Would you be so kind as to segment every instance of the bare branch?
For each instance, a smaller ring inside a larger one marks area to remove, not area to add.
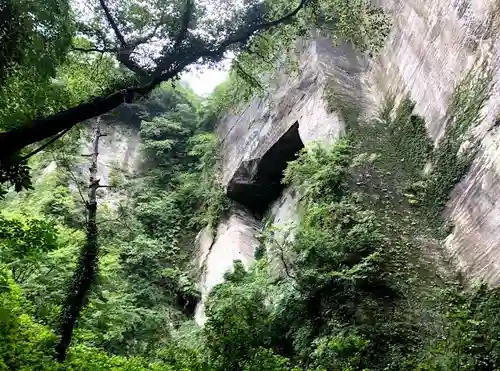
[[[71,129],[72,128],[66,128],[58,134],[35,150],[21,158],[20,161],[24,161],[45,149],[59,139]]]
[[[105,48],[101,49],[97,48],[81,48],[73,46],[70,48],[74,51],[85,52],[85,53],[89,52],[108,53],[117,53],[121,51],[123,49],[115,48]]]
[[[292,271],[288,265],[285,255],[285,246],[277,241],[278,240],[273,240],[274,244],[278,247],[279,253],[279,257],[284,269],[286,276],[291,280],[290,282],[292,286],[296,291],[300,291],[299,287],[297,285],[297,278],[293,273],[292,275]],[[286,237],[283,239],[286,240]]]
[[[249,40],[251,36],[260,31],[270,29],[280,24],[288,22],[290,20],[307,4],[308,0],[301,0],[300,4],[292,11],[278,19],[273,21],[266,22],[248,27],[247,29],[243,29],[230,36],[224,41],[223,41],[218,48],[212,51],[208,51],[205,54],[200,56],[201,57],[205,56],[210,57],[211,55],[220,53],[220,51],[224,51],[230,46],[236,44],[245,42]]]
[[[85,206],[87,205],[87,201],[84,196],[79,183],[78,180],[74,174],[69,168],[68,164],[66,162],[63,167],[72,179],[76,186],[79,193],[80,197],[82,201]],[[87,219],[86,216],[85,214],[85,219]]]

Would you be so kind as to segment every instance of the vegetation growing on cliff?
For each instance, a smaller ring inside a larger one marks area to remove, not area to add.
[[[91,17],[77,20],[66,1],[3,1],[0,10],[13,21],[0,24],[0,123],[5,144],[17,125],[38,115],[67,114],[35,122],[51,125],[76,113],[53,138],[42,130],[42,150],[19,154],[30,158],[5,157],[0,146],[0,183],[13,182],[14,190],[3,187],[0,218],[0,370],[176,370],[313,371],[336,370],[491,370],[500,368],[500,293],[483,285],[467,288],[429,253],[436,227],[432,220],[441,210],[451,189],[469,166],[473,152],[459,152],[465,134],[478,120],[488,92],[490,75],[473,70],[457,88],[445,132],[437,148],[430,143],[423,119],[413,114],[414,104],[406,98],[396,107],[391,99],[375,123],[361,123],[355,104],[338,99],[336,108],[348,123],[348,137],[332,147],[310,146],[284,172],[284,182],[301,193],[301,219],[291,238],[279,241],[266,229],[258,263],[247,273],[239,261],[208,297],[206,327],[199,328],[191,321],[199,296],[191,265],[195,235],[204,226],[216,227],[229,205],[218,180],[218,141],[212,132],[215,119],[228,108],[272,87],[272,70],[297,68],[292,52],[299,37],[306,38],[313,28],[337,41],[351,41],[361,51],[377,51],[388,33],[387,16],[368,1],[326,0],[303,1],[292,6],[287,1],[245,2],[246,8],[230,7],[227,1],[216,2],[221,14],[215,29],[207,24],[214,20],[202,6],[191,1],[91,1]],[[55,362],[61,311],[85,236],[85,205],[80,196],[81,132],[65,133],[74,123],[135,99],[130,93],[149,96],[103,116],[107,128],[124,127],[137,131],[141,138],[141,163],[136,174],[123,173],[116,161],[110,171],[110,189],[102,193],[98,217],[100,251],[98,278],[77,322],[74,337],[66,358]],[[218,62],[229,49],[237,52],[228,81],[204,101],[183,85],[160,85],[163,80],[174,80],[189,64]],[[278,248],[282,272],[276,272],[276,263],[266,249]],[[31,190],[25,160],[29,160],[35,182]],[[159,55],[145,47],[160,41]],[[79,105],[93,96],[102,96],[88,105]],[[421,171],[428,162],[432,165],[427,173]],[[77,111],[66,110],[77,104]]]
[[[361,187],[353,191],[353,182],[359,179],[360,172],[377,172],[378,159],[357,153],[356,145],[341,143],[329,150],[319,147],[303,153],[297,161],[291,163],[286,172],[285,180],[301,188],[304,193],[302,219],[291,242],[284,246],[288,258],[287,269],[278,279],[271,272],[275,263],[264,256],[248,274],[236,263],[233,273],[211,295],[208,312],[209,318],[204,332],[209,338],[210,360],[216,369],[249,369],[248,362],[256,355],[265,355],[271,370],[482,370],[497,369],[500,365],[500,350],[497,343],[500,297],[498,290],[489,290],[483,285],[467,289],[454,277],[436,275],[435,267],[430,268],[419,230],[411,228],[411,222],[398,212],[392,214],[394,204],[373,203],[372,195]],[[410,213],[414,221],[421,217],[418,213]],[[268,246],[278,242],[269,239]]]
[[[457,85],[453,94],[447,118],[435,147],[427,132],[425,120],[413,113],[415,105],[409,97],[405,97],[395,108],[393,98],[389,97],[384,104],[384,108],[377,125],[387,126],[388,132],[388,145],[397,151],[391,155],[383,154],[384,158],[389,158],[393,167],[398,158],[402,163],[403,173],[400,183],[399,190],[416,210],[424,214],[433,227],[442,222],[440,215],[444,208],[451,192],[455,186],[467,172],[477,151],[477,145],[471,135],[471,131],[480,121],[482,117],[481,111],[490,94],[491,82],[491,69],[483,62],[474,65]]]

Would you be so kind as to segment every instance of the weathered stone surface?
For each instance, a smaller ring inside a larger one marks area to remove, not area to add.
[[[443,244],[431,243],[432,247],[446,253],[470,278],[483,278],[496,285],[500,284],[500,204],[497,200],[500,189],[500,133],[497,118],[500,112],[500,58],[499,13],[494,1],[481,0],[472,2],[461,0],[376,0],[376,4],[383,6],[392,15],[393,27],[385,48],[379,57],[367,64],[366,60],[345,44],[333,49],[330,40],[317,38],[305,44],[301,59],[302,76],[295,79],[281,77],[275,93],[268,99],[254,99],[238,114],[229,114],[221,120],[217,129],[222,141],[222,165],[224,185],[229,186],[241,176],[242,170],[255,171],[268,152],[291,127],[297,123],[300,138],[306,147],[313,141],[333,142],[345,131],[341,108],[334,100],[328,104],[325,96],[331,88],[339,99],[355,102],[365,116],[376,112],[387,95],[394,94],[398,100],[407,94],[416,102],[415,113],[425,118],[429,134],[437,145],[444,132],[450,111],[451,98],[457,84],[478,60],[485,60],[493,70],[492,93],[484,108],[482,121],[472,130],[480,149],[470,171],[453,192],[445,213],[456,227]],[[286,190],[269,208],[267,214],[275,224],[285,225],[298,220],[297,197],[292,190]],[[236,250],[241,248],[235,243]]]
[[[199,285],[202,296],[202,300],[196,309],[195,316],[197,323],[202,324],[205,322],[205,317],[204,308],[206,297],[213,287],[219,283],[223,282],[224,274],[231,269],[235,260],[240,260],[247,269],[254,261],[254,255],[255,249],[258,244],[256,237],[260,227],[260,223],[246,210],[242,207],[235,207],[230,212],[227,218],[220,223],[214,236],[212,232],[207,228],[201,231],[197,239],[196,258],[200,273]]]
[[[251,210],[258,215],[262,215],[269,207],[272,202],[279,198],[284,188],[282,182],[283,172],[286,168],[288,162],[294,160],[297,154],[304,146],[300,138],[299,131],[299,125],[296,123],[285,132],[263,156],[257,159],[242,162],[228,184],[227,189],[227,196],[232,199],[245,205]]]
[[[299,208],[300,194],[294,189],[289,187],[284,190],[282,194],[271,206],[268,211],[270,219],[275,226],[281,227],[281,226],[285,228],[290,225],[297,224],[300,220]]]
[[[116,125],[103,125],[102,132],[107,135],[101,138],[100,142],[98,171],[102,184],[109,184],[110,173],[114,170],[122,171],[129,174],[138,170],[139,165],[139,150],[140,140],[138,130]]]
[[[139,170],[141,165],[140,160],[140,140],[138,129],[126,126],[122,123],[114,124],[110,124],[101,119],[101,132],[105,134],[100,140],[98,161],[97,168],[97,175],[101,185],[112,185],[113,181],[113,176],[120,178],[131,175]],[[125,201],[128,196],[125,191],[112,188],[101,188],[99,191],[98,203],[104,201],[111,207],[117,207],[119,203]],[[88,158],[82,156],[79,163],[75,164],[75,173],[87,182],[89,173],[88,168]],[[89,153],[90,149],[92,128],[90,125],[87,132],[81,139],[81,154]]]
[[[481,149],[469,173],[456,188],[447,207],[446,214],[456,227],[445,243],[446,250],[469,277],[485,279],[497,286],[500,282],[500,205],[495,201],[500,191],[500,150],[499,146],[500,134],[495,124],[500,110],[500,93],[498,68],[500,64],[499,18],[498,7],[494,2],[482,0],[472,2],[459,0],[409,1],[398,0],[392,1],[382,0],[378,2],[392,13],[394,25],[385,50],[373,65],[367,80],[368,89],[377,105],[388,92],[401,96],[407,92],[416,103],[415,113],[425,118],[429,133],[436,143],[444,132],[453,92],[457,84],[477,60],[487,60],[494,73],[492,84],[492,93],[483,111],[484,118],[473,131]]]
[[[264,154],[297,122],[300,138],[306,146],[313,141],[335,141],[345,130],[339,114],[329,110],[325,94],[328,83],[334,79],[338,91],[357,99],[361,99],[361,84],[360,75],[366,66],[364,59],[354,52],[351,46],[343,45],[334,49],[330,40],[319,37],[307,44],[301,57],[301,75],[297,78],[282,78],[275,93],[266,99],[254,99],[238,114],[229,114],[220,121],[217,131],[222,141],[222,162],[223,182],[226,186],[244,163],[258,163]]]
[[[459,0],[452,1],[446,0],[431,1],[380,0],[379,2],[392,14],[393,28],[386,46],[373,66],[372,83],[371,91],[380,99],[388,93],[410,93],[411,98],[416,102],[416,112],[425,118],[430,135],[437,141],[443,133],[450,102],[455,86],[474,62],[477,56],[485,52],[491,43],[488,39],[487,26],[491,14],[488,10],[488,1],[471,2]]]
[[[128,127],[121,123],[111,125],[103,120],[101,122],[101,132],[107,135],[100,139],[98,163],[97,166],[97,175],[101,185],[110,185],[113,172],[118,176],[124,176],[132,174],[140,169],[140,139],[137,128]],[[73,164],[74,168],[72,170],[76,176],[87,182],[89,175],[88,166],[89,168],[88,157],[84,156],[75,156],[77,162]],[[90,153],[93,129],[89,124],[87,131],[84,131],[80,139],[80,148],[79,152],[83,155]],[[125,194],[120,195],[115,190],[108,188],[100,188],[99,193],[106,194],[106,201],[112,205],[127,197]],[[36,181],[41,183],[45,176],[57,169],[57,163],[53,160],[44,170],[41,175]],[[76,192],[78,188],[73,184],[69,184],[70,188]],[[98,199],[103,200],[104,196]]]

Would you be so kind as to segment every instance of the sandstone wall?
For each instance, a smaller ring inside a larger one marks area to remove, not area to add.
[[[445,247],[463,271],[471,278],[485,279],[496,285],[500,283],[500,204],[496,201],[500,192],[499,172],[500,168],[500,154],[499,149],[500,133],[496,124],[500,106],[499,74],[498,69],[500,65],[499,13],[494,1],[481,0],[472,2],[464,0],[404,1],[380,1],[392,15],[394,26],[385,49],[373,65],[367,77],[367,87],[373,100],[378,103],[387,92],[403,95],[407,92],[416,103],[415,112],[425,118],[429,134],[437,142],[444,132],[453,92],[457,84],[478,60],[484,60],[493,71],[492,93],[483,111],[483,121],[472,130],[479,143],[480,151],[469,173],[456,188],[447,207],[446,214],[456,227],[446,240]]]
[[[202,300],[197,306],[195,314],[195,319],[199,325],[205,323],[205,301],[208,294],[216,284],[223,282],[224,274],[232,268],[234,260],[241,260],[246,269],[254,262],[254,255],[255,249],[258,244],[257,235],[260,229],[260,224],[246,209],[234,207],[225,220],[221,221],[215,232],[211,230],[207,227],[200,232],[197,238],[196,245],[196,262],[200,273],[199,282],[199,286],[201,290]]]
[[[451,99],[457,85],[475,63],[482,60],[493,72],[490,96],[482,112],[484,118],[471,130],[480,149],[469,172],[456,187],[444,213],[456,227],[443,243],[434,245],[436,249],[442,249],[468,277],[485,279],[497,286],[500,282],[500,201],[500,126],[497,119],[500,109],[499,67],[500,61],[499,13],[494,1],[480,0],[472,2],[464,0],[377,0],[391,15],[393,27],[384,49],[376,59],[368,61],[345,45],[334,48],[328,39],[316,38],[305,45],[301,58],[302,76],[294,79],[281,78],[277,90],[270,99],[254,99],[238,114],[229,114],[221,120],[217,130],[222,142],[223,185],[229,185],[244,163],[258,164],[267,152],[291,126],[298,122],[300,138],[306,147],[313,141],[334,142],[345,130],[341,111],[329,111],[325,97],[330,88],[341,96],[348,96],[359,104],[365,116],[376,112],[387,95],[395,95],[398,100],[408,94],[416,102],[415,113],[424,118],[431,138],[438,143],[449,120]],[[267,215],[279,225],[298,220],[297,197],[288,190],[270,206]],[[241,248],[236,242],[231,245],[234,251],[215,263],[225,266]],[[203,268],[209,271],[218,267],[207,265]]]

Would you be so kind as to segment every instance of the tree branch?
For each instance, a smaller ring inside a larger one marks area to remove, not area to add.
[[[115,48],[105,48],[101,49],[97,48],[81,48],[73,46],[71,46],[71,49],[74,51],[85,52],[85,53],[90,52],[107,53],[105,52],[112,53],[117,53],[121,51],[123,49]]]
[[[118,61],[130,70],[138,75],[139,77],[144,78],[149,76],[149,74],[146,69],[142,67],[136,62],[130,58],[131,53],[133,52],[129,49],[123,49],[119,51],[118,51],[116,55]]]
[[[45,149],[59,139],[71,129],[72,128],[66,128],[47,142],[35,150],[21,158],[20,161],[24,161],[36,154]]]
[[[153,30],[147,35],[143,37],[139,37],[129,42],[129,45],[133,47],[137,47],[137,46],[146,42],[157,35],[158,30],[164,23],[165,11],[165,7],[162,11],[157,24],[155,26]]]
[[[99,97],[90,102],[81,104],[75,107],[66,110],[45,118],[36,119],[12,130],[0,133],[0,164],[5,163],[12,155],[28,145],[56,135],[62,131],[72,127],[78,123],[106,113],[125,102],[131,102],[135,96],[141,89],[137,88],[130,88],[118,92],[104,98]]]
[[[172,61],[171,56],[165,56],[166,65],[162,65],[162,71],[157,71],[153,80],[143,87],[131,87],[105,97],[99,97],[90,102],[81,104],[48,117],[36,119],[9,131],[0,133],[0,165],[6,162],[17,152],[26,146],[53,136],[81,122],[101,115],[114,109],[123,103],[130,103],[135,99],[149,93],[163,82],[170,80],[178,76],[186,67],[202,58],[214,59],[223,54],[231,45],[245,43],[257,32],[269,29],[287,21],[294,17],[306,4],[308,0],[301,0],[300,4],[291,12],[276,20],[253,25],[241,30],[230,36],[213,49],[204,49],[198,52],[188,53],[177,60]],[[101,4],[106,8],[104,0],[100,0]],[[168,57],[171,62],[167,62]]]
[[[110,10],[106,4],[105,0],[99,0],[101,6],[105,14],[107,20],[109,24],[113,30],[122,48],[116,50],[116,56],[119,61],[126,67],[132,71],[136,73],[141,77],[144,77],[148,76],[147,71],[129,57],[132,53],[133,49],[126,41],[113,17]],[[136,46],[140,44],[134,45]]]
[[[186,3],[181,22],[180,32],[179,33],[174,44],[174,49],[176,49],[185,39],[187,35],[193,12],[194,7],[194,3],[193,0],[186,0]]]
[[[186,39],[188,30],[192,15],[194,4],[192,0],[186,0],[186,4],[181,21],[181,24],[179,32],[171,49],[167,46],[163,47],[164,55],[159,60],[153,73],[153,75],[157,78],[162,75],[163,71],[171,66],[173,61],[175,60],[175,54],[181,45],[184,40]],[[172,52],[168,52],[169,48]]]
[[[124,38],[119,29],[117,24],[113,18],[113,17],[108,7],[105,2],[105,0],[99,0],[101,6],[105,14],[107,20],[109,24],[113,30],[122,47],[125,48],[128,46]]]
[[[87,201],[84,196],[80,186],[80,184],[77,178],[71,169],[71,166],[67,157],[63,155],[60,159],[62,167],[63,170],[69,175],[71,179],[74,183],[77,189],[81,199],[84,206],[85,208],[87,205]],[[57,156],[53,156],[53,159],[57,164],[58,160]],[[86,212],[84,215],[85,219],[85,223],[87,223],[87,217]]]

